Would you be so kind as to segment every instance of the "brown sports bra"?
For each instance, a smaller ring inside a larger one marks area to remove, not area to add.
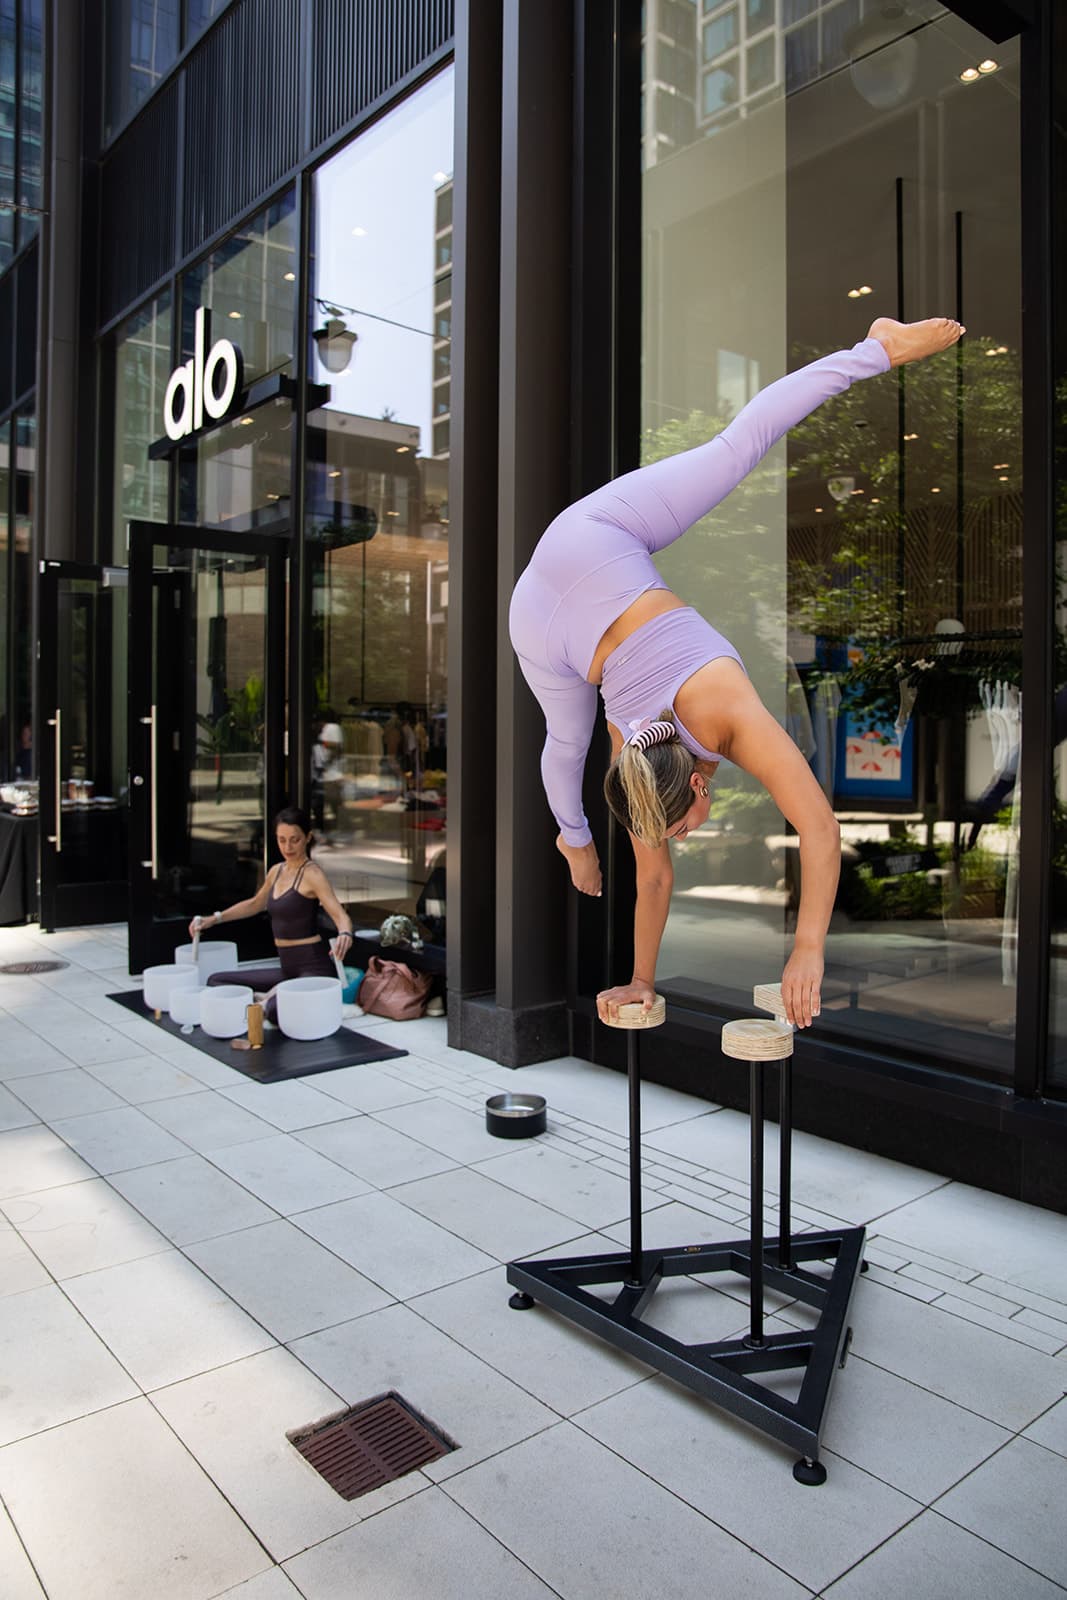
[[[318,899],[303,896],[299,892],[299,885],[307,865],[306,861],[300,868],[292,885],[279,896],[272,891],[268,899],[267,911],[271,921],[273,939],[298,940],[313,937],[317,932]]]

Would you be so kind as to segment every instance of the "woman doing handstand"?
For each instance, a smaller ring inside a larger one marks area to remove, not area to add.
[[[854,382],[946,349],[965,331],[957,321],[937,318],[906,325],[883,317],[854,348],[823,357],[769,385],[708,444],[621,476],[569,507],[549,525],[514,590],[509,632],[524,675],[544,712],[548,729],[540,767],[547,798],[560,830],[557,842],[578,891],[597,896],[602,889],[599,862],[581,802],[582,776],[596,716],[596,690],[600,687],[612,743],[612,761],[604,784],[608,805],[631,836],[638,871],[632,982],[602,992],[596,1001],[601,1019],[616,1017],[621,1003],[653,1004],[655,969],[674,880],[667,840],[683,839],[709,817],[709,780],[724,757],[756,776],[799,835],[802,889],[793,951],[783,973],[782,992],[789,1020],[805,1027],[819,1011],[825,941],[839,876],[839,828],[825,796],[796,745],[760,701],[731,643],[666,587],[651,559],[725,498],[790,427]]]

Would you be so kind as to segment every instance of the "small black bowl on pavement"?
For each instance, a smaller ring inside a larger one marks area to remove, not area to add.
[[[490,1097],[486,1102],[486,1127],[488,1132],[497,1137],[513,1139],[531,1137],[546,1131],[546,1102],[543,1096],[528,1094],[502,1093]]]

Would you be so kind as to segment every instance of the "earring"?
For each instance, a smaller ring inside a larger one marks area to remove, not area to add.
[[[699,792],[701,798],[708,798],[708,789],[704,786]]]

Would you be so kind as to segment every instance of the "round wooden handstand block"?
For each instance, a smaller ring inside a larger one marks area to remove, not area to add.
[[[785,1059],[793,1055],[794,1035],[792,1027],[787,1023],[775,1020],[754,1018],[732,1021],[723,1025],[721,1040],[722,1052],[730,1058],[749,1061]]]
[[[605,1025],[613,1028],[624,1029],[634,1029],[655,1027],[660,1025],[665,1021],[666,1005],[664,997],[657,994],[652,1008],[646,1012],[640,1002],[624,1004],[618,1008],[618,1018],[606,1021]]]

